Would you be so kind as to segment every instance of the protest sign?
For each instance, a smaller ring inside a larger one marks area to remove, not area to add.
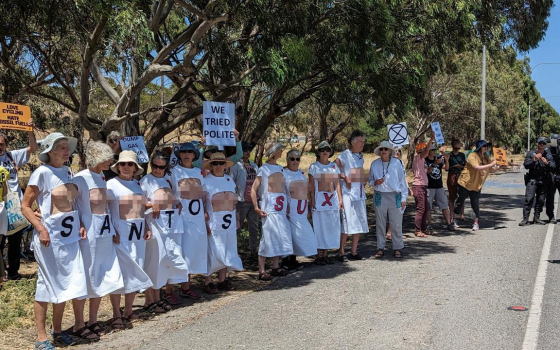
[[[170,157],[169,164],[171,168],[179,164],[180,160],[175,154],[178,151],[180,144],[174,144],[173,147],[173,149]]]
[[[389,141],[395,146],[399,146],[408,145],[409,141],[407,127],[406,122],[395,124],[391,124],[387,126],[389,137]]]
[[[507,166],[508,164],[507,159],[506,152],[504,149],[498,148],[493,148],[493,152],[495,160],[496,160],[496,164],[500,166]]]
[[[435,135],[435,140],[438,145],[442,145],[445,143],[443,135],[440,124],[439,122],[432,122],[431,124],[431,128]]]
[[[203,135],[206,141],[206,145],[218,146],[221,150],[225,146],[235,146],[236,144],[234,131],[235,125],[235,105],[232,103],[224,103],[220,102],[204,101],[203,104]]]
[[[24,217],[21,211],[21,203],[18,192],[11,191],[8,185],[8,190],[6,198],[6,206],[5,210],[7,210],[8,224],[7,231],[6,235],[11,235],[30,225],[29,221]]]
[[[142,136],[133,136],[131,137],[125,137],[120,140],[121,150],[129,150],[133,151],[137,154],[138,158],[138,163],[149,163],[149,158],[147,150]]]
[[[8,103],[0,103],[0,128],[7,129],[27,131],[32,131],[32,127],[27,125],[31,117],[31,112],[30,107],[27,106]]]

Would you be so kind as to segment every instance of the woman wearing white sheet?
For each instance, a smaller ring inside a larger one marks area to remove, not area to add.
[[[326,141],[322,141],[318,146],[317,156],[318,160],[310,166],[308,173],[310,188],[313,225],[317,240],[318,253],[315,262],[319,265],[333,264],[332,260],[327,256],[329,249],[339,248],[340,244],[340,211],[343,207],[339,178],[340,171],[337,165],[328,159],[334,154],[333,148]]]
[[[144,271],[146,241],[150,239],[151,233],[145,221],[145,211],[146,199],[138,181],[133,178],[143,172],[137,161],[137,154],[132,151],[124,151],[119,154],[119,160],[110,168],[119,176],[108,181],[107,185],[109,196],[109,203],[112,221],[117,233],[117,255],[123,276],[124,287],[110,295],[113,309],[113,318],[110,323],[116,325],[124,323],[127,328],[132,326],[131,321],[139,317],[131,312],[136,292],[146,290],[152,286],[150,278]],[[121,294],[125,294],[125,304],[124,315],[120,311]]]
[[[75,340],[60,329],[66,301],[87,296],[87,285],[82,256],[78,241],[86,238],[85,228],[81,226],[78,214],[73,206],[74,200],[78,194],[73,182],[73,174],[65,164],[76,147],[77,139],[58,133],[51,133],[43,141],[39,158],[43,164],[32,173],[22,203],[22,213],[35,228],[32,243],[38,268],[37,283],[34,308],[37,337],[35,348],[53,349],[53,346],[47,338],[46,321],[48,302],[53,304],[52,328],[54,344],[73,345]],[[39,206],[41,219],[36,216],[31,207],[36,200]]]
[[[202,168],[211,171],[204,180],[206,192],[205,207],[207,219],[208,245],[208,268],[205,280],[205,289],[209,294],[214,294],[220,289],[229,291],[235,288],[227,278],[227,271],[243,271],[242,262],[238,255],[237,248],[237,229],[238,224],[236,208],[237,200],[234,181],[230,176],[224,173],[225,169],[232,166],[233,162],[226,160],[224,153],[214,153]],[[212,281],[211,274],[218,271],[218,282],[217,289]]]
[[[182,255],[181,240],[184,230],[180,210],[177,206],[178,202],[173,194],[170,181],[166,176],[168,165],[168,159],[160,152],[156,152],[151,158],[151,173],[141,179],[140,184],[147,199],[147,205],[146,220],[152,233],[151,239],[146,242],[146,260],[144,269],[151,279],[153,287],[146,291],[145,309],[150,312],[161,313],[172,310],[170,304],[178,304],[179,302],[172,292],[174,284],[186,282],[189,278],[187,265]],[[160,289],[167,284],[170,293],[166,292],[166,300],[161,300],[160,295]]]
[[[110,219],[107,200],[107,186],[103,172],[108,170],[114,158],[112,149],[106,144],[101,142],[91,142],[87,145],[86,154],[86,163],[88,168],[76,174],[74,181],[79,193],[76,199],[76,205],[81,221],[86,229],[88,235],[87,240],[80,240],[80,247],[83,257],[86,274],[89,303],[89,319],[88,326],[89,330],[99,336],[104,335],[106,330],[97,323],[97,316],[102,297],[122,288],[124,284],[114,242],[115,230]],[[86,297],[74,303],[81,309],[75,313],[80,318],[76,320],[74,334],[79,333],[84,326],[83,313]]]

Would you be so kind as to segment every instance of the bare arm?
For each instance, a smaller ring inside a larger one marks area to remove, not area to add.
[[[32,185],[28,185],[23,198],[21,207],[22,213],[26,218],[34,227],[38,231],[40,236],[39,238],[41,243],[47,248],[50,244],[50,238],[49,234],[47,230],[41,221],[33,212],[31,207],[33,203],[37,198],[39,194],[39,190],[37,186]]]
[[[266,217],[266,213],[259,208],[258,201],[258,194],[257,192],[261,184],[262,177],[259,176],[258,175],[253,183],[251,190],[251,199],[255,210],[260,217]]]
[[[28,155],[35,152],[37,149],[38,148],[34,131],[29,131],[28,134],[29,142],[29,146],[27,147],[27,151]],[[32,118],[31,118],[28,124],[29,126],[34,127],[33,120]]]
[[[430,148],[435,138],[435,133],[436,132],[432,131],[430,140],[427,145],[424,149],[422,153],[421,152],[421,157],[425,159],[428,155],[430,150]]]
[[[314,179],[312,175],[309,175],[309,186],[310,196],[311,208],[314,209],[315,207],[315,186]]]

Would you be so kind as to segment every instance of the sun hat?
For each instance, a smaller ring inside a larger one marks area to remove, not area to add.
[[[490,144],[484,140],[480,140],[476,142],[476,145],[475,152],[478,152],[483,146],[487,146]]]
[[[70,154],[72,154],[76,148],[77,143],[77,139],[73,137],[64,136],[63,133],[55,132],[48,135],[41,143],[41,148],[42,150],[38,157],[43,163],[48,162],[50,158],[48,154],[52,149],[56,141],[61,140],[59,139],[64,139],[68,140],[70,149]]]
[[[218,152],[219,150],[218,146],[210,145],[205,148],[203,152],[203,158],[207,159],[211,158],[210,157],[209,153],[213,151],[213,153]]]
[[[419,152],[427,147],[427,144],[425,142],[421,142],[416,145],[416,152]]]
[[[211,154],[210,159],[205,162],[203,166],[203,169],[210,170],[211,168],[212,163],[217,162],[226,162],[225,167],[226,169],[231,167],[234,163],[226,158],[223,152],[217,152],[215,153]]]
[[[316,150],[317,157],[319,154],[319,149],[325,148],[329,148],[331,151],[329,157],[329,158],[333,156],[334,152],[334,151],[331,146],[327,141],[321,141],[317,147],[317,152]]]
[[[180,159],[180,152],[185,151],[193,150],[195,155],[194,159],[192,160],[194,161],[198,160],[200,156],[200,152],[191,142],[187,142],[179,145],[178,149],[174,152],[176,157]]]
[[[117,174],[119,174],[118,165],[118,163],[125,162],[131,162],[135,163],[138,169],[137,169],[133,175],[136,176],[141,174],[145,170],[138,164],[137,159],[137,155],[134,151],[126,150],[127,151],[122,151],[119,155],[118,161],[114,164],[111,166],[111,170]]]
[[[380,152],[380,148],[387,148],[389,149],[391,153],[391,157],[393,157],[395,153],[395,149],[394,149],[392,144],[388,141],[382,141],[378,147],[374,150],[374,153],[379,156],[381,156]]]
[[[537,139],[537,143],[543,142],[547,143],[549,142],[547,138],[543,136],[542,136]]]
[[[265,153],[265,157],[269,158],[274,155],[281,150],[283,150],[285,146],[280,143],[281,142],[277,142],[271,146],[267,149]]]

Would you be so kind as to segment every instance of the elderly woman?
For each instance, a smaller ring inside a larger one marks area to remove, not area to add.
[[[32,243],[38,267],[34,309],[38,336],[35,345],[35,349],[45,350],[54,348],[48,339],[45,325],[48,302],[53,304],[52,328],[54,344],[73,345],[76,340],[61,330],[61,325],[66,301],[86,296],[88,292],[83,260],[78,241],[86,238],[86,230],[80,223],[79,216],[73,205],[78,194],[73,182],[73,174],[65,164],[76,147],[77,140],[57,132],[48,135],[44,140],[39,158],[43,164],[32,173],[22,203],[22,213],[35,228]],[[40,210],[40,214],[35,215],[31,206],[36,200]]]
[[[357,250],[360,234],[364,234],[369,232],[366,208],[365,184],[368,180],[363,168],[364,161],[362,153],[365,143],[365,133],[359,130],[354,130],[348,139],[349,148],[340,154],[335,161],[341,172],[340,176],[341,182],[340,184],[344,208],[342,212],[342,222],[339,253],[338,260],[341,262],[348,262],[348,259],[355,260],[364,260],[365,258],[358,254]],[[345,247],[347,239],[347,235],[352,235],[352,240],[351,253],[345,256]]]
[[[89,319],[88,326],[89,330],[98,336],[105,335],[105,330],[97,323],[97,316],[102,297],[124,287],[124,284],[113,238],[116,233],[112,224],[107,204],[107,186],[103,172],[109,168],[113,161],[113,152],[109,146],[100,142],[89,142],[86,151],[86,163],[88,168],[76,174],[74,181],[79,193],[75,203],[82,223],[88,234],[87,240],[80,241],[80,247],[83,257],[86,275],[89,303]],[[85,324],[83,318],[83,313],[86,297],[73,303],[80,309],[75,314],[79,317],[74,328],[74,334],[83,334],[83,328]]]
[[[119,161],[110,167],[119,176],[108,181],[107,185],[111,218],[116,231],[117,249],[117,255],[123,276],[124,287],[110,295],[113,309],[113,318],[109,323],[115,328],[121,328],[123,324],[128,328],[132,327],[132,320],[139,318],[131,312],[136,292],[146,290],[152,286],[149,276],[144,272],[146,241],[150,239],[151,233],[145,219],[146,198],[139,182],[133,178],[143,172],[143,168],[138,164],[136,152],[130,151],[124,151],[119,154]],[[124,315],[120,311],[121,294],[125,294],[125,304]]]
[[[394,152],[392,144],[387,141],[383,141],[373,152],[380,157],[372,162],[370,169],[369,180],[370,185],[374,187],[374,200],[376,220],[377,251],[374,258],[383,258],[386,241],[385,232],[387,221],[389,221],[392,235],[393,256],[396,258],[403,258],[402,251],[404,244],[402,234],[402,220],[404,211],[406,207],[408,192],[408,187],[406,181],[406,176],[403,170],[401,162],[393,158]]]
[[[277,143],[267,149],[264,155],[268,158],[266,163],[258,169],[256,178],[251,189],[251,198],[256,212],[262,219],[262,236],[260,241],[258,254],[259,264],[259,280],[270,280],[274,276],[284,276],[288,273],[279,266],[279,257],[293,254],[293,250],[291,228],[288,220],[286,214],[288,204],[287,199],[283,169],[276,161],[282,156],[283,144]],[[266,258],[273,257],[273,268],[271,274],[268,274],[265,268]]]
[[[308,219],[309,210],[308,209],[308,182],[306,176],[299,168],[301,157],[301,153],[297,150],[293,149],[288,152],[286,157],[287,165],[283,172],[286,183],[286,192],[288,196],[288,206],[287,215],[290,223],[293,247],[293,254],[285,259],[282,265],[287,265],[291,270],[303,266],[295,260],[297,255],[302,256],[311,256],[317,254],[317,241],[312,227]]]
[[[343,208],[342,196],[339,181],[340,170],[336,164],[328,160],[334,153],[334,151],[327,141],[323,141],[318,145],[317,156],[318,160],[311,165],[308,172],[311,196],[311,205],[314,231],[317,238],[318,255],[315,261],[318,265],[333,264],[332,260],[328,256],[328,249],[340,248],[340,235],[341,231],[340,212]]]
[[[227,161],[224,153],[214,153],[202,168],[211,171],[204,180],[206,192],[205,213],[207,220],[208,244],[208,268],[205,280],[205,290],[211,294],[216,294],[218,289],[229,291],[236,289],[227,278],[227,271],[243,271],[243,266],[237,250],[237,236],[238,220],[236,210],[237,198],[234,180],[229,175],[225,174],[225,170],[233,165],[232,161]],[[217,288],[212,281],[211,274],[218,271],[218,283]]]
[[[428,155],[429,151],[429,147],[435,139],[435,134],[432,130],[431,138],[427,145],[424,141],[416,146],[416,154],[413,159],[413,169],[414,177],[412,185],[413,195],[415,199],[416,206],[415,225],[415,237],[426,237],[428,214],[429,209],[427,188],[428,184],[428,177],[427,175],[428,167],[425,159]]]
[[[181,239],[182,253],[183,257],[187,264],[189,273],[192,274],[207,274],[208,241],[204,213],[204,193],[203,189],[204,179],[201,169],[195,167],[193,163],[198,160],[200,156],[199,152],[192,143],[188,142],[181,144],[175,155],[180,161],[171,171],[171,175],[170,179],[175,196],[181,203],[183,209],[181,215],[183,222],[184,232]],[[189,299],[198,300],[201,296],[190,288],[190,282],[182,282],[180,295]]]
[[[144,269],[152,281],[153,287],[146,291],[145,310],[154,313],[163,313],[171,310],[170,304],[178,304],[179,302],[172,292],[174,284],[188,282],[188,267],[182,255],[181,240],[184,231],[183,222],[177,205],[181,206],[173,194],[170,181],[166,178],[168,166],[168,158],[156,151],[151,160],[151,173],[142,178],[140,184],[147,199],[147,205],[146,220],[152,233],[152,237],[146,244],[146,260]],[[167,284],[168,286],[165,300],[160,300],[160,289]]]

